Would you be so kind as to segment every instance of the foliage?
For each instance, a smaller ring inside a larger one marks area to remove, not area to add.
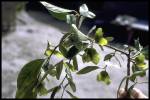
[[[65,92],[72,98],[78,98],[78,97],[74,95],[68,90],[66,90],[66,87],[70,86],[72,92],[76,92],[77,88],[75,82],[73,81],[72,72],[74,72],[78,75],[83,75],[96,70],[102,70],[98,73],[96,78],[98,82],[102,82],[108,85],[111,83],[111,79],[108,72],[106,70],[107,66],[106,65],[103,69],[99,66],[97,66],[99,63],[101,59],[102,61],[100,54],[93,46],[95,44],[99,45],[99,46],[103,51],[103,46],[107,47],[111,49],[115,50],[115,52],[107,54],[104,58],[103,60],[106,61],[110,61],[114,56],[119,63],[120,65],[120,62],[115,55],[117,51],[118,52],[122,53],[122,54],[127,56],[128,60],[128,63],[132,62],[132,75],[128,74],[123,79],[120,84],[119,89],[121,85],[126,79],[126,87],[127,85],[128,87],[129,80],[135,83],[137,76],[143,77],[144,75],[145,77],[145,73],[147,69],[148,69],[146,64],[145,61],[147,57],[147,48],[143,48],[140,44],[138,38],[135,42],[135,47],[128,46],[127,51],[122,51],[114,47],[112,47],[108,44],[115,38],[111,37],[105,37],[102,28],[97,28],[96,30],[96,26],[94,26],[89,30],[88,34],[89,34],[95,31],[95,33],[94,38],[89,37],[79,30],[81,26],[83,21],[85,18],[89,18],[93,19],[96,15],[93,12],[89,11],[88,7],[84,4],[80,6],[79,11],[79,12],[72,10],[61,8],[46,2],[42,1],[41,4],[45,6],[52,16],[56,19],[65,21],[66,23],[70,25],[70,28],[68,32],[64,33],[64,35],[61,39],[58,45],[54,47],[48,41],[47,47],[44,53],[45,57],[44,59],[37,59],[32,61],[28,63],[24,66],[23,67],[20,72],[17,79],[17,87],[16,98],[37,98],[37,95],[46,95],[51,92],[51,98],[55,98],[55,96],[61,89],[63,90],[61,98],[63,97],[64,92]],[[62,81],[60,83],[60,84],[50,89],[45,88],[44,79],[47,78],[47,75],[54,77],[58,80],[61,80],[62,75],[62,72],[66,74]],[[87,66],[79,70],[77,55],[80,55],[82,59],[83,63],[91,62],[96,65],[92,66]],[[63,59],[56,64],[54,65],[49,63],[49,59],[50,60],[52,55],[63,58]],[[127,93],[131,91],[135,85],[133,85],[129,88],[127,87]],[[128,67],[127,65],[127,71],[129,71],[130,67],[130,63]],[[64,85],[64,81],[66,81],[67,79],[67,84]],[[136,52],[135,54],[131,55],[131,52]],[[41,75],[42,71],[44,71],[44,75]],[[59,48],[59,50],[55,49]],[[83,54],[80,53],[82,52]]]

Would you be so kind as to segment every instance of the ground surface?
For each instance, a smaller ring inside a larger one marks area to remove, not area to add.
[[[63,22],[59,23],[59,22],[41,13],[32,12],[28,13],[24,12],[20,12],[22,13],[18,14],[18,18],[23,21],[17,21],[16,31],[11,33],[7,35],[2,38],[2,98],[13,98],[15,97],[17,76],[23,65],[29,61],[39,58],[43,58],[44,56],[43,54],[47,44],[47,40],[51,41],[52,44],[55,45],[57,44],[62,36],[61,31],[67,31],[67,28]],[[114,60],[112,60],[112,64],[107,70],[110,75],[111,80],[112,78],[112,83],[108,86],[100,82],[96,82],[96,77],[97,73],[101,70],[97,70],[85,75],[80,76],[73,73],[74,81],[76,84],[77,90],[74,94],[80,98],[116,98],[116,92],[119,84],[121,80],[126,74],[126,60],[122,61],[120,57],[120,59],[122,64],[122,69],[115,67],[118,63]],[[144,84],[140,85],[135,86],[139,88],[147,95],[148,95],[148,86],[147,84]],[[112,52],[112,50],[107,48],[103,48],[106,50],[103,52],[97,47],[99,46],[94,46],[97,48],[98,52],[101,52],[101,58],[103,60],[103,56],[111,52]],[[47,87],[51,88],[57,84],[59,84],[59,81],[57,81],[53,78],[51,78],[51,82],[47,83]],[[83,64],[80,57],[78,57],[79,66],[80,70],[81,68],[91,64],[92,63],[84,64]],[[55,58],[57,57],[52,57],[51,63],[55,63],[59,60]],[[102,67],[105,66],[101,59],[101,61],[98,65]],[[148,77],[148,74],[145,78],[139,78],[144,81],[147,81]],[[39,98],[44,98],[49,97],[49,95],[47,96],[39,96]],[[56,97],[60,97],[61,93],[61,90],[56,96]],[[70,97],[66,94],[64,94],[65,99]],[[86,28],[82,29],[86,31]],[[65,74],[61,75],[64,76]],[[126,59],[125,56],[124,59]]]

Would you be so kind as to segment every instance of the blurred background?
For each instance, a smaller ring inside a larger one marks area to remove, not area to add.
[[[57,45],[62,36],[61,32],[66,32],[69,27],[65,22],[59,21],[51,16],[45,7],[44,7],[38,2],[12,2],[5,1],[1,2],[2,8],[1,17],[2,15],[2,77],[2,98],[15,98],[17,76],[24,64],[31,60],[44,57],[44,52],[46,48],[48,39],[53,45]],[[92,1],[66,1],[68,2],[54,0],[48,2],[57,6],[78,11],[80,6],[85,3],[88,6],[89,10],[96,14],[96,18],[92,19],[85,19],[82,26],[81,30],[86,34],[90,28],[94,25],[98,27],[102,27],[105,33],[105,36],[112,36],[115,38],[112,44],[113,45],[122,49],[122,44],[127,44],[134,45],[134,39],[137,39],[139,36],[140,43],[144,46],[148,46],[148,33],[149,29],[148,20],[149,22],[148,15],[148,1],[136,1],[132,2],[126,1]],[[77,93],[73,93],[80,98],[116,98],[116,92],[119,84],[121,80],[126,74],[126,60],[121,60],[122,68],[114,67],[119,65],[115,60],[112,60],[110,67],[108,70],[112,81],[112,83],[108,86],[102,83],[96,82],[96,73],[92,72],[86,75],[80,76],[73,74],[74,80],[77,86]],[[141,84],[136,86],[148,96],[148,84]],[[104,56],[112,51],[111,49],[105,48],[105,51],[102,52],[97,46],[95,46],[100,53],[101,51],[101,58],[103,59]],[[60,83],[52,77],[50,83],[46,83],[47,87],[52,87]],[[78,57],[78,61],[81,68],[87,65],[91,65],[91,63],[83,64],[80,57]],[[139,77],[139,80],[144,81],[148,81],[148,70],[146,77]],[[55,63],[59,61],[56,57],[52,57],[51,63]],[[99,66],[104,66],[104,62],[100,62]],[[46,98],[50,96],[39,96],[39,98]],[[65,99],[70,97],[66,94],[64,94]],[[61,93],[60,91],[56,97],[60,97]],[[123,58],[126,59],[126,57]]]

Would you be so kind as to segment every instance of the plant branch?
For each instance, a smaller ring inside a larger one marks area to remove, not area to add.
[[[127,76],[130,76],[130,56],[131,50],[129,48],[129,54],[127,56],[128,60],[127,61]],[[127,78],[125,87],[125,91],[127,91],[127,98],[129,94],[128,95],[128,90],[129,78]]]
[[[113,47],[109,45],[106,45],[104,46],[112,49],[123,54],[127,56],[129,54],[117,48]]]

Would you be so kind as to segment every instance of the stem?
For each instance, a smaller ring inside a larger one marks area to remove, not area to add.
[[[130,76],[130,56],[131,50],[129,48],[129,54],[127,56],[128,59],[127,64],[127,76]],[[125,87],[125,91],[127,91],[127,98],[129,94],[128,95],[128,90],[129,78],[127,78]]]
[[[49,70],[47,71],[46,72],[42,78],[37,84],[35,88],[37,88],[40,83],[45,79],[49,72]],[[54,49],[51,54],[46,60],[47,62],[51,57],[52,55],[55,51],[59,45],[57,45]],[[42,66],[43,67],[45,64],[42,65]]]
[[[58,48],[61,42],[54,48],[54,49],[51,54],[46,60],[44,63],[43,61],[42,68],[45,64],[46,61],[47,63],[48,59],[49,61],[51,57],[57,48],[57,46]],[[41,82],[45,79],[49,72],[49,69],[44,75],[40,81],[39,81],[35,87],[35,90],[38,86],[38,84],[39,86]],[[66,37],[62,40],[60,41],[64,42],[67,37]]]

